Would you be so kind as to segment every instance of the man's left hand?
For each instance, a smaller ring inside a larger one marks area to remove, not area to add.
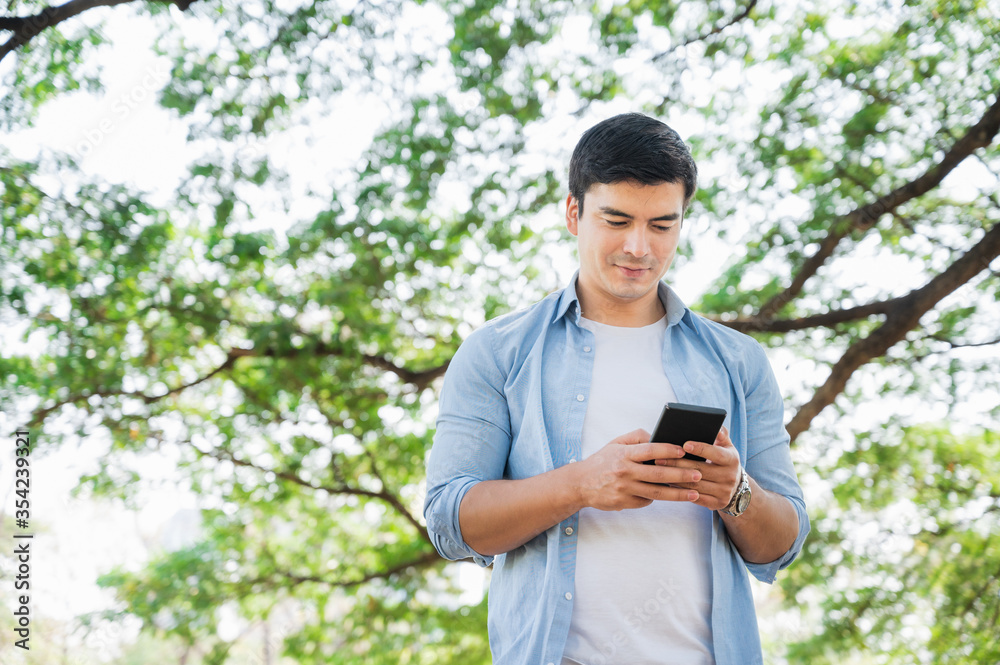
[[[728,505],[739,486],[741,479],[740,462],[739,455],[729,437],[728,432],[724,426],[717,436],[714,444],[692,441],[685,442],[683,446],[686,452],[705,458],[705,461],[685,459],[660,459],[655,462],[661,465],[698,469],[702,475],[701,480],[692,483],[672,484],[673,487],[696,490],[700,497],[694,502],[711,510],[720,510]]]

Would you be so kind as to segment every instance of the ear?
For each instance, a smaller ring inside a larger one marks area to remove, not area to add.
[[[578,200],[571,194],[567,196],[566,207],[566,223],[568,231],[574,236],[578,236],[579,214],[580,212]]]

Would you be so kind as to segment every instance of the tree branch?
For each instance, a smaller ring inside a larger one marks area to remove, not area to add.
[[[161,395],[149,395],[140,391],[112,390],[99,390],[86,393],[78,393],[60,401],[49,407],[37,409],[33,414],[30,426],[35,427],[41,424],[48,415],[66,405],[86,400],[93,396],[104,397],[125,396],[141,400],[147,404],[153,403],[178,393],[207,381],[218,374],[230,368],[236,359],[231,353],[223,363],[203,376],[190,382],[178,386]]]
[[[951,340],[940,335],[931,335],[926,338],[942,342],[949,345],[949,350],[969,348],[976,348],[1000,344],[1000,337],[983,342],[958,343]]]
[[[684,41],[668,50],[660,53],[652,57],[652,61],[656,62],[678,48],[682,48],[688,46],[697,42],[704,41],[733,25],[747,18],[757,4],[758,0],[750,0],[744,10],[729,20],[725,22],[718,24],[707,32]]]
[[[1000,255],[1000,224],[995,224],[973,248],[925,285],[894,301],[884,323],[867,337],[851,345],[832,369],[825,383],[816,390],[812,398],[800,408],[788,425],[787,429],[793,441],[803,432],[807,430],[815,417],[841,394],[854,371],[871,360],[883,355],[919,323],[919,319],[944,298],[969,281],[977,274],[989,268],[989,264]]]
[[[279,569],[274,570],[274,574],[282,578],[289,580],[295,585],[306,583],[324,584],[333,587],[348,588],[358,586],[377,579],[385,579],[411,568],[424,568],[444,561],[435,550],[430,550],[413,559],[401,562],[382,571],[369,573],[353,580],[331,580],[321,576],[311,575],[302,575]],[[244,582],[250,586],[262,585],[273,588],[273,580],[267,577],[257,577]]]
[[[296,485],[317,491],[323,491],[336,495],[357,496],[380,500],[388,504],[415,528],[421,538],[429,544],[432,542],[426,528],[405,508],[400,499],[387,490],[384,483],[381,491],[373,491],[350,486],[346,484],[332,485],[313,484],[292,471],[269,469],[235,456],[231,451],[217,448],[213,451],[204,451],[192,443],[188,442],[199,455],[221,461],[228,461],[236,466],[253,469],[262,473],[272,473],[277,477]]]
[[[388,503],[413,526],[428,544],[433,545],[433,543],[426,528],[420,523],[404,505],[401,499],[395,494],[386,489],[387,484],[378,468],[378,463],[375,455],[369,450],[365,448],[365,453],[368,458],[373,473],[383,488],[379,494],[379,498]]]
[[[412,384],[420,391],[426,389],[431,382],[444,375],[451,361],[447,361],[438,366],[423,370],[415,371],[397,365],[385,357],[365,355],[364,359],[367,364],[390,372],[394,374],[405,383]]]
[[[831,327],[835,325],[863,319],[876,315],[884,315],[902,302],[906,297],[900,297],[875,302],[846,309],[834,310],[821,314],[793,319],[760,319],[756,318],[727,320],[712,318],[716,322],[744,333],[758,332],[783,333],[817,327]]]
[[[948,353],[957,350],[969,348],[978,348],[996,345],[1000,345],[1000,338],[984,342],[970,343],[958,343],[939,335],[929,335],[918,341],[933,340],[947,345],[947,348],[937,349],[925,349],[920,352],[904,358],[887,358],[884,362],[888,365],[901,365],[912,366],[916,363],[922,362],[928,358]]]
[[[994,101],[978,122],[965,133],[940,160],[919,177],[895,189],[871,203],[857,209],[836,221],[817,251],[807,259],[788,287],[763,305],[755,318],[766,320],[771,318],[787,304],[799,295],[804,285],[832,255],[841,240],[854,230],[867,231],[885,214],[891,213],[901,205],[924,194],[934,188],[966,158],[976,150],[990,145],[1000,129],[1000,89]]]
[[[26,44],[41,32],[83,12],[99,6],[111,6],[128,3],[135,0],[72,0],[62,5],[45,8],[35,15],[24,17],[0,17],[0,30],[9,31],[14,33],[7,42],[0,47],[0,62],[9,53]]]
[[[405,383],[412,384],[419,390],[427,388],[430,383],[444,374],[449,366],[449,360],[438,366],[422,370],[412,370],[397,365],[387,358],[364,353],[362,358],[365,363],[376,368],[393,373]],[[317,356],[344,356],[344,350],[337,346],[320,342],[312,346],[299,349],[278,350],[273,347],[268,347],[262,350],[233,348],[228,354],[234,358],[247,357],[292,358],[307,353]]]
[[[150,395],[140,391],[110,390],[99,390],[74,394],[48,407],[36,409],[28,426],[37,427],[51,414],[65,405],[84,401],[93,396],[104,397],[124,396],[138,399],[147,404],[151,404],[200,384],[231,368],[242,357],[292,358],[307,352],[320,356],[336,356],[343,355],[343,350],[321,343],[315,347],[304,349],[294,349],[279,352],[271,346],[263,350],[235,348],[229,351],[223,363],[205,375],[188,383],[180,385],[160,395]],[[430,383],[444,374],[450,362],[424,370],[415,371],[397,365],[387,358],[367,354],[362,357],[365,363],[380,369],[393,373],[406,383],[414,385],[420,391],[426,389]]]
[[[0,30],[15,33],[0,48],[0,61],[11,52],[26,44],[43,31],[86,11],[98,7],[107,7],[134,2],[136,0],[71,0],[62,5],[46,7],[36,14],[24,17],[0,16]],[[183,12],[196,0],[158,0],[177,5]]]

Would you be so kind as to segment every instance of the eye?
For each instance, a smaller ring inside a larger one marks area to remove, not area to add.
[[[606,224],[614,228],[620,228],[625,226],[628,222],[615,220],[605,219]]]

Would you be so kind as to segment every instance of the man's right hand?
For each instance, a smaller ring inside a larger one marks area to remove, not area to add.
[[[647,460],[680,458],[684,453],[681,447],[666,443],[649,443],[650,433],[640,429],[618,437],[581,462],[567,464],[537,476],[521,479],[486,480],[473,485],[462,500],[459,513],[460,526],[465,542],[482,555],[492,555],[511,551],[585,507],[611,511],[645,507],[655,500],[696,501],[699,495],[695,490],[664,486],[671,483],[692,483],[700,478],[698,471],[688,468],[642,464]]]
[[[649,505],[655,500],[694,502],[699,498],[695,490],[667,487],[668,484],[698,482],[701,473],[692,469],[644,464],[648,460],[681,458],[685,453],[680,446],[667,443],[650,443],[650,433],[642,429],[637,429],[614,439],[592,455],[581,462],[574,470],[580,493],[581,505],[602,510],[613,511],[643,507]]]

